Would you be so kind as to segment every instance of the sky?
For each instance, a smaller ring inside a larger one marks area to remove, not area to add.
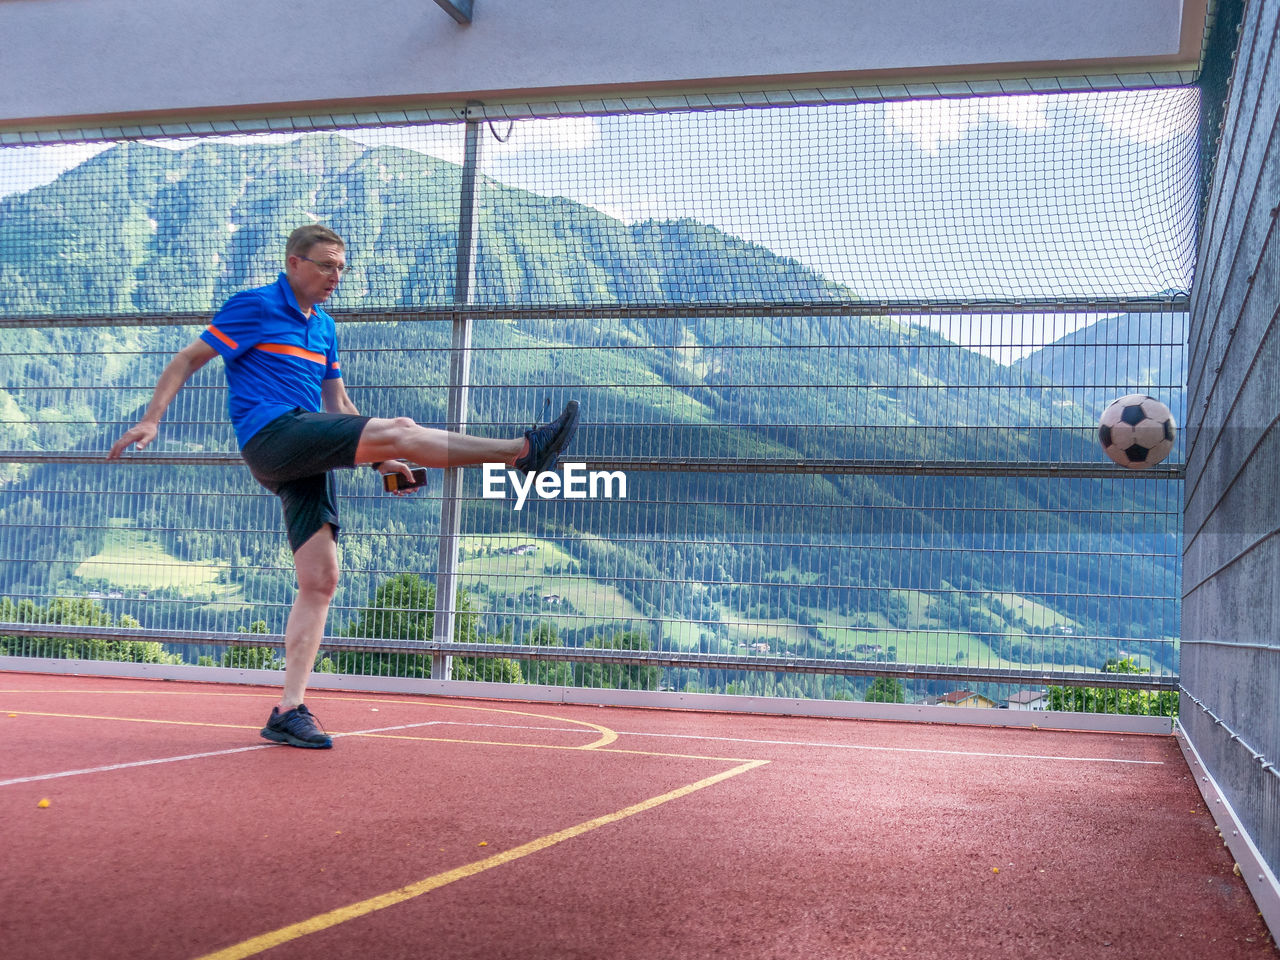
[[[489,124],[482,138],[482,171],[493,179],[544,195],[568,197],[627,223],[689,217],[797,260],[866,299],[937,300],[1135,297],[1189,288],[1194,253],[1195,161],[1198,103],[1195,89],[1184,89],[906,101],[846,106],[567,118]],[[47,182],[111,144],[0,148],[0,196]],[[391,144],[461,163],[464,131],[456,125],[343,131],[343,135],[370,145]],[[954,317],[930,321],[941,332],[955,327]],[[149,141],[176,150],[192,145],[187,141]],[[990,321],[991,337],[1000,338],[998,322]]]

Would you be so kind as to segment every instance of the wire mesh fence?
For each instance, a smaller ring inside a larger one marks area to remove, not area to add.
[[[447,425],[454,326],[470,327],[467,432],[510,437],[575,395],[585,415],[555,497],[497,469],[464,471],[457,568],[440,569],[441,477],[413,498],[385,497],[370,471],[340,471],[342,573],[319,670],[424,676],[447,655],[456,678],[848,698],[922,699],[1166,713],[1177,674],[1181,451],[1144,472],[1114,467],[1096,444],[1098,412],[1117,395],[1160,396],[1182,420],[1185,326],[1196,204],[1195,91],[1175,90],[480,122],[474,273],[464,303],[456,297],[464,125],[4,148],[0,161],[0,625],[5,654],[153,658],[241,665],[280,665],[280,635],[296,587],[277,502],[240,466],[219,365],[204,368],[171,406],[155,446],[119,465],[100,458],[145,405],[160,369],[233,291],[273,281],[291,228],[318,219],[345,236],[349,270],[327,308],[337,317],[345,383],[361,413]],[[433,640],[436,583],[448,572],[459,586],[452,641]]]

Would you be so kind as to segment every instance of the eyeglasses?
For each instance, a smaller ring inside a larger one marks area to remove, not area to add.
[[[305,256],[299,256],[299,259],[305,261],[312,263],[323,273],[340,275],[349,268],[347,264],[332,262],[323,262],[317,261]]]

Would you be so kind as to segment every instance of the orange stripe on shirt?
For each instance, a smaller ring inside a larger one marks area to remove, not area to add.
[[[327,364],[326,357],[322,354],[306,350],[298,346],[283,344],[264,343],[257,345],[256,349],[271,353],[292,356],[323,365]]]
[[[207,330],[219,340],[233,350],[238,348],[238,344],[213,325],[210,325]]]

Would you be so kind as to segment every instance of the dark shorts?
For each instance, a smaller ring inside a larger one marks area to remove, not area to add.
[[[335,538],[340,527],[332,469],[355,467],[355,454],[361,434],[370,418],[358,415],[308,412],[297,408],[271,421],[257,432],[242,448],[242,456],[256,480],[279,497],[282,503],[290,546],[295,552],[325,524],[331,524]]]

